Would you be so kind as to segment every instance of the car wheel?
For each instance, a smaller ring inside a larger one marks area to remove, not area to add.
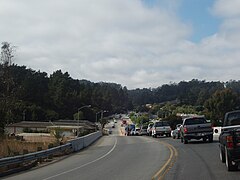
[[[203,142],[206,142],[207,138],[205,136],[203,139]]]
[[[183,143],[183,138],[181,136],[181,143]]]
[[[221,147],[220,146],[219,155],[220,159],[222,163],[225,163],[226,162],[225,155]]]
[[[232,171],[237,170],[238,166],[235,164],[234,166],[232,163],[231,157],[229,157],[227,148],[225,146],[225,154],[226,162],[225,163],[228,171]]]
[[[188,140],[186,139],[184,139],[184,144],[188,144]]]
[[[211,143],[213,142],[213,135],[210,135],[208,140],[210,144]]]

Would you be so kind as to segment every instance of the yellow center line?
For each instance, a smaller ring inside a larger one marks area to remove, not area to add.
[[[175,161],[173,160],[178,156],[178,152],[177,152],[176,148],[169,144],[165,142],[159,142],[162,144],[168,148],[170,152],[170,153],[169,157],[167,161],[161,168],[152,178],[152,180],[159,179],[157,180],[162,180],[167,172],[168,172],[173,165]],[[156,141],[158,142],[160,141]]]

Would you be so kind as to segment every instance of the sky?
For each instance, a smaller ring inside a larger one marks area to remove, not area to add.
[[[188,81],[192,79],[211,81],[218,81],[239,80],[240,74],[240,0],[40,0],[0,0],[0,42],[8,42],[17,47],[14,59],[14,64],[23,65],[37,71],[47,72],[49,75],[60,69],[64,72],[68,72],[73,79],[84,79],[94,82],[109,82],[121,84],[129,89],[142,88],[154,88],[172,82]]]

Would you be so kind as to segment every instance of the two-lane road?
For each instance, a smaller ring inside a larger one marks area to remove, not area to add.
[[[5,179],[22,180],[46,180],[50,179],[65,180],[67,179],[72,180],[91,180],[95,179],[104,180],[130,180],[148,180],[162,170],[166,165],[174,151],[177,150],[177,158],[174,164],[171,164],[166,170],[165,179],[168,180],[223,180],[236,180],[240,179],[240,171],[228,172],[224,164],[220,162],[219,157],[218,144],[216,141],[212,143],[204,143],[200,141],[193,141],[188,144],[181,143],[179,139],[175,139],[163,137],[155,138],[143,136],[120,136],[120,124],[116,123],[116,128],[113,128],[113,133],[109,136],[104,136],[94,144],[85,150],[75,153],[63,160],[50,165],[7,177]]]
[[[184,144],[180,142],[180,139],[176,139],[174,140],[170,138],[161,137],[156,139],[157,141],[166,142],[172,145],[177,149],[178,153],[178,158],[174,165],[165,177],[165,179],[170,180],[240,180],[240,171],[230,172],[227,171],[224,163],[221,163],[219,159],[219,151],[218,144],[217,140],[212,143],[204,143],[201,141],[196,141],[192,140],[189,144]]]
[[[8,177],[5,179],[24,180],[44,180],[48,180],[52,179],[63,180],[69,179],[74,180],[87,180],[100,179],[105,180],[109,179],[113,180],[136,180],[143,179],[149,180],[157,173],[169,158],[169,152],[168,148],[155,140],[144,137],[129,137],[119,135],[119,123],[113,130],[113,134],[109,136],[104,136],[94,144],[85,150],[78,152],[63,160],[50,165],[32,170]]]

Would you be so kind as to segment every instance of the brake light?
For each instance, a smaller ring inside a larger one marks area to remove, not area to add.
[[[226,136],[227,147],[229,148],[233,148],[233,137],[231,136]]]
[[[188,131],[187,127],[184,127],[184,133],[187,133]]]

